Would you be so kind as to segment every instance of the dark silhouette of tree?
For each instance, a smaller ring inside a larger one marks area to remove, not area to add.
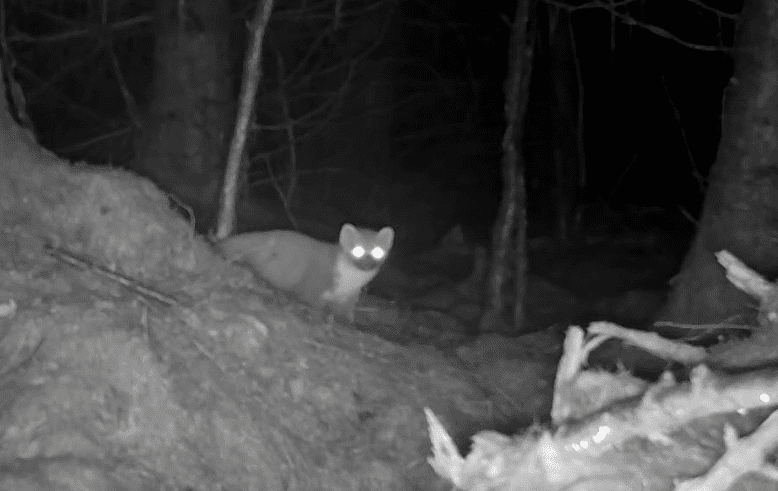
[[[722,133],[717,158],[710,172],[709,184],[696,237],[679,274],[674,281],[671,295],[659,319],[689,323],[721,323],[743,321],[742,317],[756,312],[748,307],[750,300],[725,279],[725,273],[714,257],[715,252],[726,249],[756,271],[770,279],[778,275],[778,135],[778,88],[774,81],[778,75],[778,13],[771,2],[764,0],[748,0],[742,12],[734,50],[735,72],[726,91],[725,107],[722,117]]]

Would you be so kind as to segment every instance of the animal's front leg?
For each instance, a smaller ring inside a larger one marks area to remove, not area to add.
[[[332,309],[335,314],[349,323],[353,324],[355,320],[355,313],[358,301],[359,301],[359,294],[341,300],[336,304],[332,304]]]

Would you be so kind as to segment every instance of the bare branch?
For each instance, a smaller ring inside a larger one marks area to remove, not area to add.
[[[216,239],[224,239],[230,235],[234,226],[237,189],[247,132],[253,111],[258,86],[260,78],[260,68],[263,40],[273,6],[273,0],[262,0],[257,6],[252,25],[252,42],[246,56],[238,115],[230,147],[227,166],[222,191]]]
[[[588,3],[574,6],[557,0],[543,0],[547,3],[572,12],[581,10],[598,9],[607,10],[613,17],[628,25],[642,28],[660,37],[671,40],[683,46],[693,49],[702,51],[715,52],[719,51],[726,52],[730,49],[725,46],[712,46],[686,41],[675,35],[663,28],[637,20],[631,16],[617,10],[618,8],[628,6],[638,0],[622,0],[606,2],[602,0],[594,0]],[[740,17],[736,14],[731,14],[705,5],[699,0],[685,0],[705,11],[713,13],[722,18],[735,21]]]
[[[52,35],[38,36],[32,36],[22,32],[18,32],[8,38],[9,42],[23,42],[40,44],[43,43],[58,43],[84,37],[88,37],[94,34],[94,28],[88,27],[89,28],[77,29]],[[141,24],[150,24],[153,20],[153,16],[147,15],[141,15],[133,18],[114,22],[107,25],[110,30],[114,31],[131,29]]]

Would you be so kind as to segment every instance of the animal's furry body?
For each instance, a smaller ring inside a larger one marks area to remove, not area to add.
[[[362,290],[376,275],[391,248],[394,234],[389,226],[378,232],[356,228],[349,224],[342,226],[339,244],[321,242],[298,232],[281,230],[246,233],[227,238],[218,244],[226,259],[248,264],[258,276],[277,288],[294,294],[320,312],[328,306],[332,311],[353,321],[355,309]]]

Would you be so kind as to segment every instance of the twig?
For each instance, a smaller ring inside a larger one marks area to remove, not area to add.
[[[317,174],[334,174],[355,173],[353,171],[346,169],[331,167],[320,169],[308,169],[297,171],[298,177]],[[267,184],[275,184],[276,179],[279,181],[292,178],[288,173],[279,175],[272,175],[272,172],[270,177],[256,178],[252,178],[251,186],[255,186]]]
[[[297,167],[297,147],[295,131],[295,124],[292,119],[289,104],[288,95],[283,84],[279,84],[278,90],[286,128],[287,137],[289,144],[289,168],[288,170],[289,180],[286,193],[283,192],[278,181],[274,179],[273,183],[281,200],[286,214],[295,229],[300,229],[291,210],[291,203],[297,183],[298,178]],[[285,68],[282,54],[278,51],[276,56],[278,69],[278,76],[280,80],[284,78]],[[272,171],[269,164],[269,160],[265,160],[268,164],[268,170]]]
[[[673,327],[694,330],[707,330],[726,329],[749,330],[753,330],[755,326],[744,324],[737,324],[725,322],[719,323],[699,324],[683,323],[668,321],[657,321],[652,324],[656,327]]]
[[[94,34],[94,29],[88,27],[81,29],[74,29],[66,32],[42,36],[33,36],[22,32],[18,32],[8,38],[12,42],[24,42],[38,44],[47,44],[67,42],[79,38],[88,38]],[[108,25],[108,29],[114,32],[120,30],[128,31],[137,28],[138,25],[148,24],[152,24],[155,19],[153,15],[140,15],[129,19],[113,22]]]
[[[109,46],[107,50],[114,70],[118,85],[122,94],[128,114],[133,124],[136,128],[141,129],[143,125],[142,124],[141,112],[132,94],[127,85],[126,80],[122,73],[120,65],[113,46]]]
[[[177,299],[164,293],[160,292],[133,279],[94,263],[89,260],[80,257],[70,252],[50,244],[45,244],[44,247],[45,252],[59,260],[72,266],[93,270],[120,284],[133,292],[143,296],[160,302],[168,306],[175,306],[179,304]]]

